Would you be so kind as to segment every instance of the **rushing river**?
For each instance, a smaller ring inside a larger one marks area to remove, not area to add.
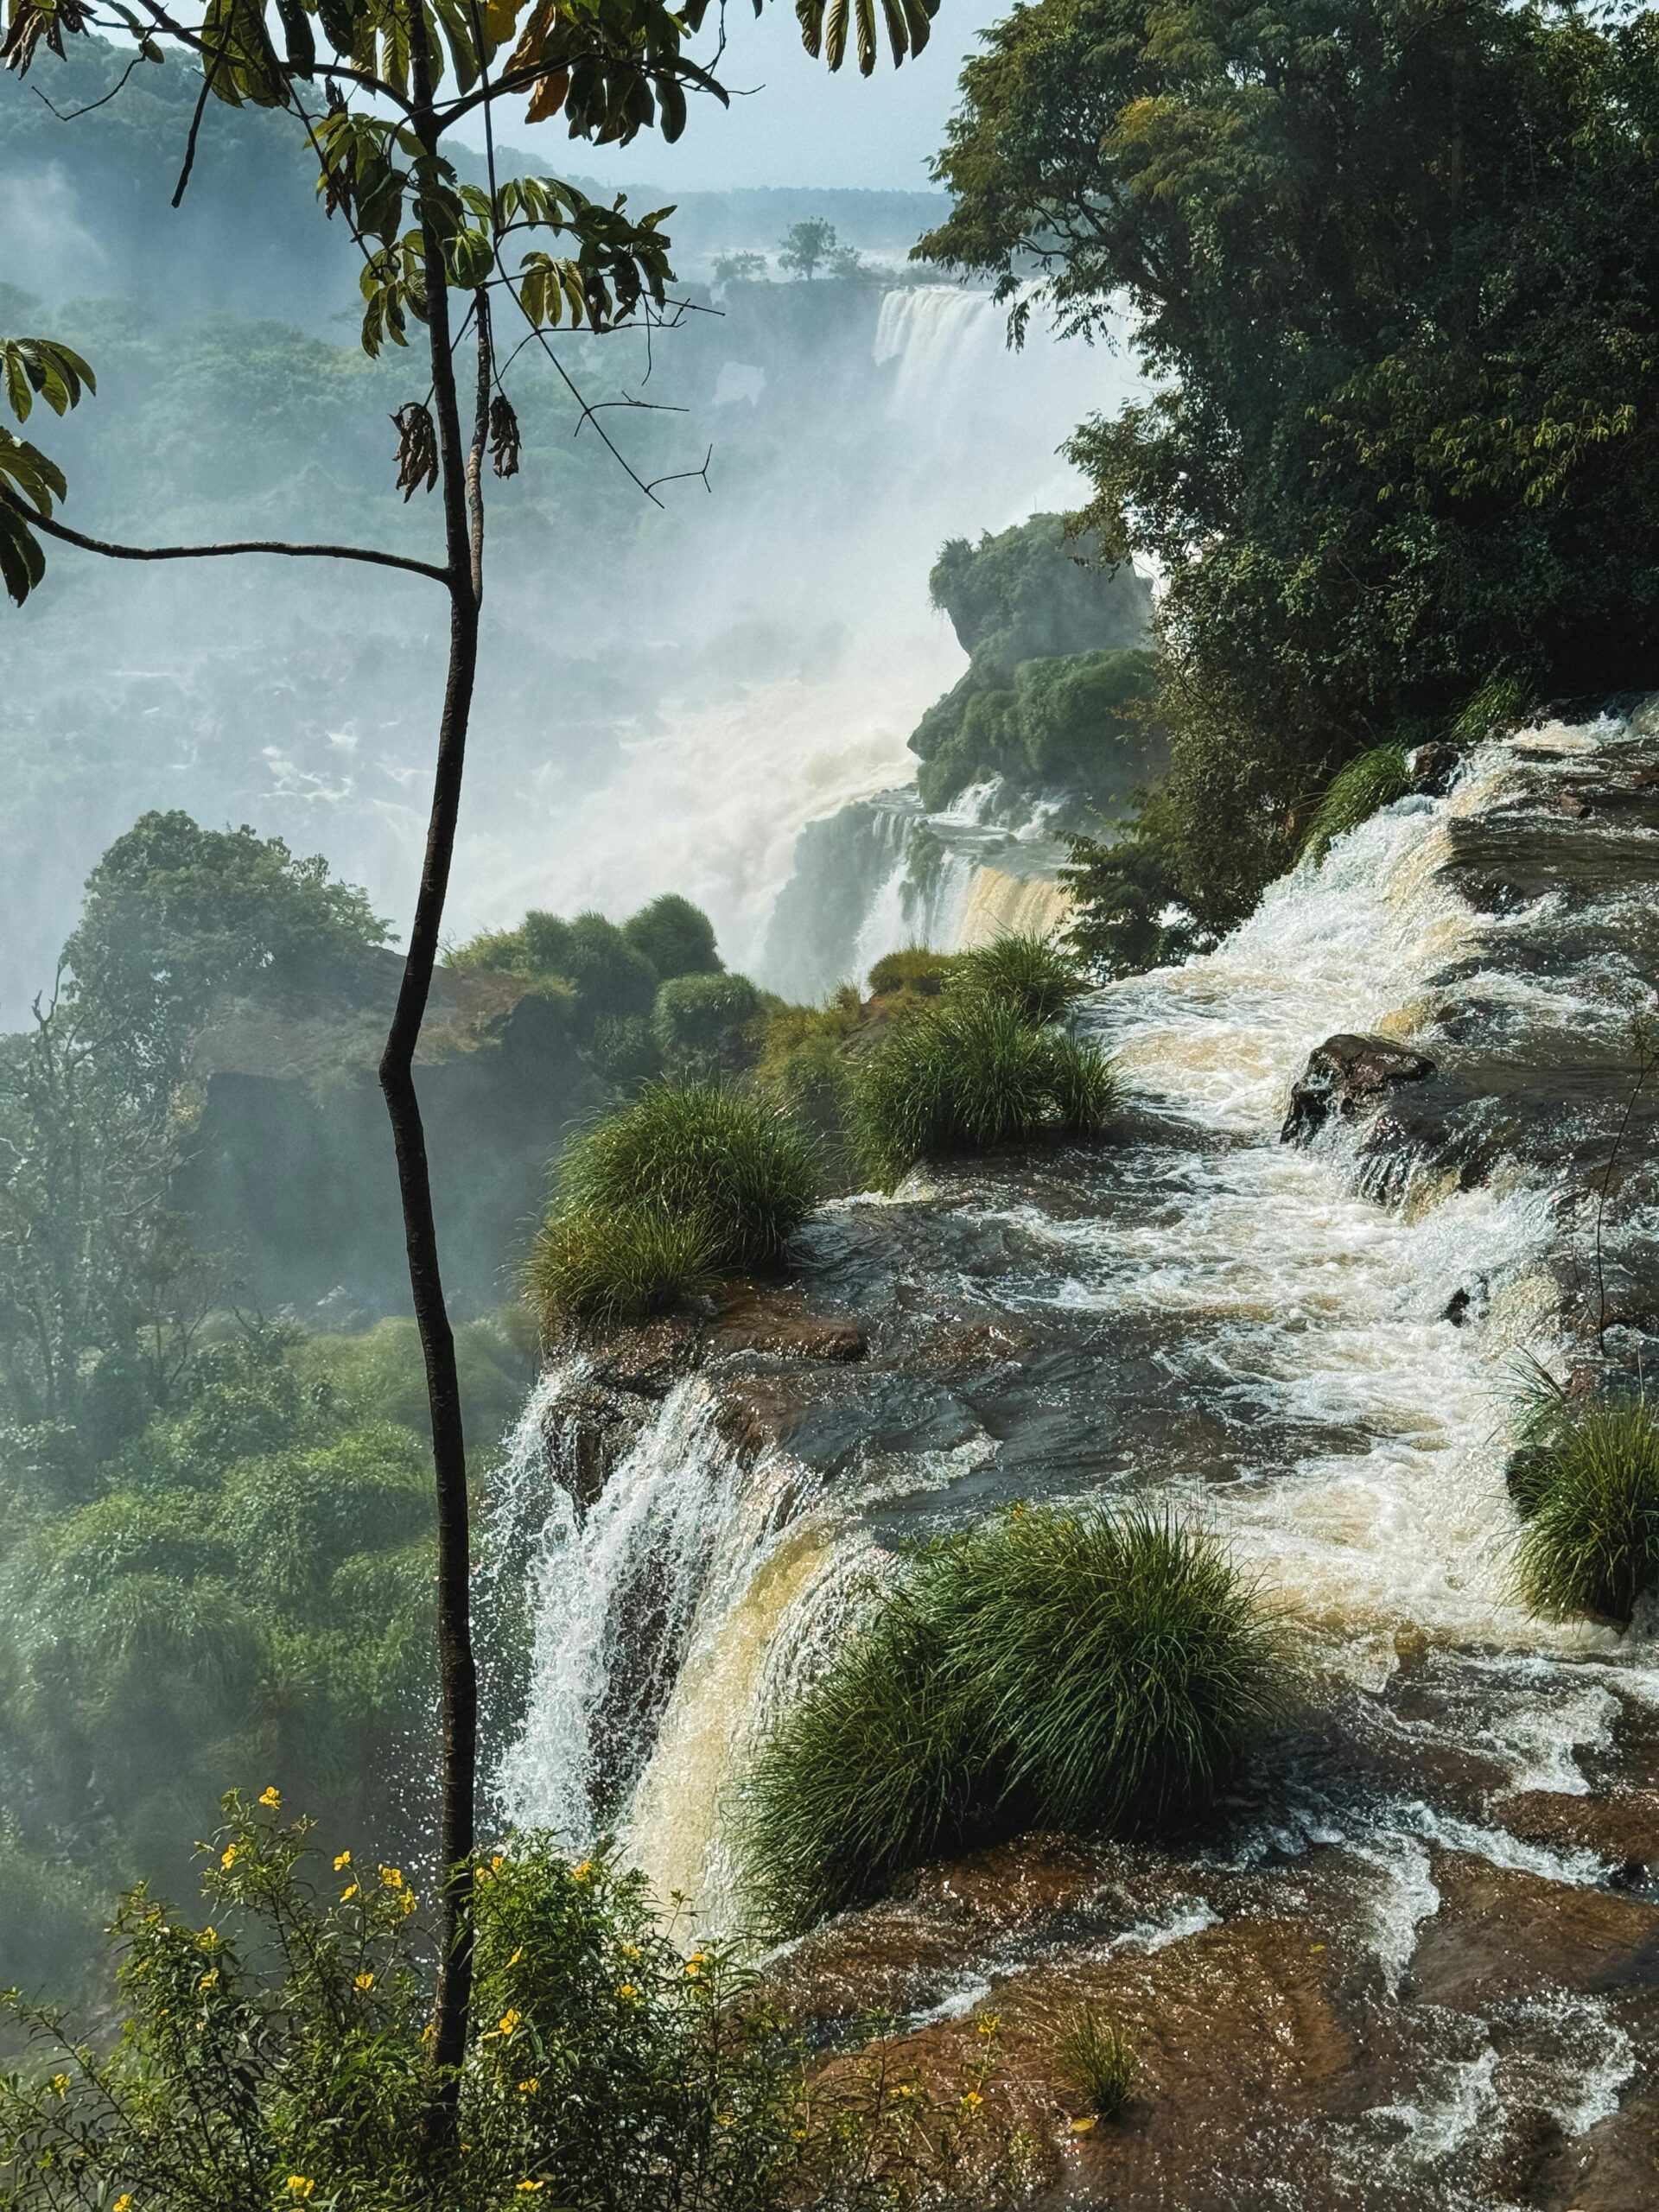
[[[626,1853],[716,1924],[741,1917],[721,1840],[721,1799],[766,1716],[831,1652],[899,1544],[1014,1499],[1149,1492],[1218,1533],[1284,1614],[1317,1720],[1293,1731],[1136,1939],[1179,1946],[1226,1912],[1226,1885],[1252,1869],[1341,1865],[1344,1901],[1383,1990],[1404,1986],[1446,1853],[1571,1891],[1605,1882],[1605,1858],[1578,1841],[1529,1840],[1503,1813],[1531,1792],[1583,1798],[1605,1772],[1626,1713],[1659,1713],[1659,1670],[1648,1637],[1537,1622],[1516,1601],[1504,1461],[1522,1356],[1563,1363],[1559,1315],[1565,1179],[1516,1159],[1478,1180],[1363,1158],[1351,1125],[1299,1150],[1280,1141],[1288,1092],[1313,1047],[1337,1031],[1390,1034],[1452,1060],[1472,1020],[1541,1065],[1560,1036],[1617,1038],[1648,992],[1643,897],[1541,895],[1483,911],[1456,864],[1463,838],[1519,821],[1537,838],[1588,834],[1558,807],[1588,762],[1618,776],[1654,752],[1646,735],[1605,724],[1489,743],[1444,798],[1402,801],[1270,891],[1255,917],[1212,954],[1099,992],[1083,1018],[1111,1049],[1127,1095],[1122,1141],[1088,1154],[971,1171],[830,1208],[807,1237],[801,1286],[870,1328],[869,1361],[779,1382],[761,1358],[717,1363],[658,1395],[591,1510],[579,1511],[560,1481],[561,1415],[594,1381],[581,1363],[546,1376],[518,1431],[499,1522],[518,1530],[532,1629],[524,1722],[497,1777],[503,1814],[581,1845],[614,1826]],[[1528,2094],[1559,2136],[1580,2137],[1613,2112],[1637,2062],[1607,1999],[1556,1992],[1511,2033],[1418,2023],[1415,2084],[1380,2149],[1361,2128],[1329,2168],[1439,2192],[1375,2200],[1483,2206],[1466,2167],[1523,2054]],[[1022,1967],[994,1955],[963,1960],[915,2018],[963,2013]]]

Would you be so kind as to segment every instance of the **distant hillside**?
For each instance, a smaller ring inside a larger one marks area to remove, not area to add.
[[[0,203],[7,210],[3,279],[52,301],[73,294],[123,294],[172,313],[272,314],[318,327],[351,312],[355,293],[352,239],[341,223],[325,226],[315,203],[314,167],[289,119],[266,111],[210,105],[191,186],[179,211],[171,207],[200,77],[174,63],[142,67],[110,105],[60,122],[111,90],[126,63],[113,46],[77,37],[60,60],[43,50],[26,82],[0,74]],[[896,259],[944,211],[942,194],[793,188],[676,194],[671,179],[627,188],[631,202],[653,207],[676,202],[677,265],[688,280],[705,276],[710,256],[727,247],[772,249],[791,224],[815,215],[834,222],[843,243]],[[539,150],[503,149],[504,163],[530,172],[559,168],[573,149],[551,140]],[[596,196],[613,190],[587,181]]]

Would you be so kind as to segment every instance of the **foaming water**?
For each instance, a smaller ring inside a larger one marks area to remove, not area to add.
[[[1084,1017],[1111,1047],[1147,1133],[1090,1163],[1086,1205],[1046,1208],[1040,1186],[990,1171],[952,1202],[985,1232],[986,1248],[1027,1255],[982,1289],[1035,1335],[1119,1327],[1167,1377],[1168,1434],[1140,1430],[1090,1484],[1158,1496],[1219,1534],[1294,1626],[1313,1693],[1375,1761],[1378,1780],[1357,1788],[1312,1761],[1284,1773],[1213,1865],[1266,1868],[1332,1847],[1344,1855],[1369,1948],[1387,1987],[1403,1984],[1424,1926],[1441,1910],[1436,1853],[1484,1859],[1499,1877],[1590,1886],[1605,1870],[1588,1849],[1524,1840],[1500,1825],[1503,1798],[1517,1791],[1585,1795],[1628,1694],[1659,1705],[1652,1643],[1534,1619],[1516,1599],[1504,1460],[1517,1355],[1552,1349],[1554,1194],[1514,1176],[1472,1190],[1422,1190],[1393,1208],[1363,1196],[1351,1142],[1338,1133],[1303,1151],[1278,1141],[1288,1089],[1313,1044],[1339,1030],[1418,1035],[1447,967],[1503,971],[1491,917],[1474,917],[1447,871],[1451,824],[1508,802],[1529,767],[1524,747],[1491,745],[1447,800],[1402,802],[1270,891],[1257,914],[1211,955],[1100,992]],[[700,1385],[687,1385],[662,1408],[584,1529],[565,1529],[539,1572],[533,1715],[507,1767],[509,1808],[587,1840],[607,1817],[590,1770],[594,1722],[632,1633],[627,1594],[645,1554],[672,1565],[669,1677],[617,1806],[622,1847],[663,1895],[685,1893],[705,1926],[741,1921],[725,1821],[732,1782],[766,1722],[829,1662],[893,1566],[893,1516],[911,1531],[954,1526],[1008,1491],[990,1432],[942,1451],[882,1447],[821,1486],[776,1451],[745,1470],[723,1446]],[[1530,2066],[1565,2132],[1581,2132],[1614,2102],[1631,2060],[1598,1999],[1551,2018],[1497,2020],[1429,2063],[1417,2104],[1368,2116],[1354,2134],[1402,2177],[1433,2171],[1446,2205],[1484,2117]],[[1001,1955],[973,1961],[929,2018],[953,2018],[1023,1965]],[[1550,1025],[1592,1019],[1595,975],[1552,975]],[[1182,1459],[1174,1437],[1192,1408],[1226,1434],[1224,1477],[1212,1452]],[[1444,1802],[1424,1780],[1474,1760],[1491,1794]],[[893,1209],[931,1203],[920,1183]]]

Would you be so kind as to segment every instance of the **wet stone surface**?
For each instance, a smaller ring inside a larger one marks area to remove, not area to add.
[[[719,1791],[778,1688],[821,1661],[846,1618],[836,1577],[1011,1501],[1154,1496],[1212,1526],[1282,1613],[1301,1663],[1301,1697],[1205,1834],[1145,1846],[1037,1837],[918,1875],[907,1893],[832,1923],[772,1969],[826,2063],[841,2063],[856,2015],[895,2012],[905,2054],[944,2082],[971,2056],[988,2012],[1001,2018],[998,2126],[1028,2128],[1041,2146],[1046,2202],[1128,2212],[1637,2212],[1659,2198],[1659,1663],[1649,1636],[1541,1627],[1515,1601],[1505,1411],[1523,1349],[1599,1389],[1659,1325],[1659,1079],[1635,1092],[1630,1028],[1659,970],[1659,723],[1630,722],[1541,728],[1469,755],[1446,795],[1427,787],[1338,846],[1319,876],[1275,887],[1262,915],[1209,959],[1103,992],[1083,1018],[1118,1055],[1128,1106],[1104,1145],[929,1171],[893,1199],[843,1201],[813,1222],[785,1283],[745,1291],[729,1310],[587,1347],[580,1374],[543,1413],[561,1480],[638,1538],[592,1535],[589,1558],[623,1602],[657,1548],[690,1589],[662,1581],[650,1686],[622,1656],[580,1677],[593,1744],[627,1740],[607,1814],[649,1752],[639,1716],[700,1753],[653,1794],[646,1766],[628,1847],[678,1882],[715,1863]],[[1123,2122],[1090,2127],[1053,2056],[1060,2026],[1081,2002],[1122,2022],[1141,2050],[1141,2087]],[[1328,1055],[1295,1145],[1278,1141],[1294,1088],[1319,1046]]]

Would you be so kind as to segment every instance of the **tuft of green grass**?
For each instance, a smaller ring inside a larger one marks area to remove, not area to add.
[[[1391,741],[1366,751],[1339,770],[1326,789],[1312,817],[1299,857],[1317,862],[1322,860],[1333,842],[1404,795],[1410,786],[1410,777],[1405,747]]]
[[[700,1224],[707,1241],[706,1265],[721,1270],[774,1264],[819,1197],[819,1167],[811,1139],[761,1098],[708,1084],[650,1084],[633,1103],[592,1124],[569,1143],[558,1168],[558,1213],[608,1220],[636,1214]]]
[[[937,951],[917,944],[883,957],[871,969],[868,980],[872,995],[879,998],[906,993],[925,996],[938,996],[960,969],[963,956]]]
[[[923,1552],[861,1632],[767,1734],[747,1777],[736,1827],[749,1890],[766,1925],[784,1935],[885,1891],[906,1871],[939,1853],[1041,1824],[1123,1833],[1165,1828],[1206,1808],[1281,1698],[1281,1665],[1275,1633],[1250,1588],[1208,1538],[1157,1515],[1014,1510],[979,1529]]]
[[[1007,1001],[1027,1022],[1042,1027],[1058,1020],[1090,989],[1089,979],[1075,959],[1055,939],[1039,935],[1012,933],[963,954],[949,980],[950,991],[977,990]]]
[[[607,1215],[582,1211],[551,1215],[537,1240],[525,1270],[525,1288],[546,1336],[566,1319],[586,1318],[613,1321],[640,1319],[671,1308],[710,1288],[715,1279],[712,1236],[702,1217],[636,1209]]]
[[[1546,1440],[1526,1454],[1524,1482],[1512,1486],[1523,1518],[1516,1559],[1518,1581],[1526,1601],[1538,1612],[1557,1618],[1590,1613],[1627,1622],[1639,1594],[1659,1586],[1659,1421],[1644,1403],[1637,1402],[1557,1416]]]
[[[957,1698],[939,1624],[931,1616],[925,1590],[899,1586],[809,1692],[787,1708],[766,1737],[745,1777],[736,1828],[750,1900],[766,1929],[799,1933],[835,1911],[882,1892],[911,1867],[959,1841],[968,1829],[980,1756],[969,1713]]]
[[[889,1026],[855,1063],[849,1088],[849,1118],[854,1142],[870,1175],[890,1189],[919,1160],[975,1153],[1047,1137],[1095,1134],[1116,1105],[1116,1093],[1109,1066],[1096,1046],[1061,1031],[1034,1027],[1007,1001],[954,989],[941,1001]]]
[[[1058,2037],[1054,2052],[1061,2078],[1086,2102],[1090,2112],[1103,2121],[1120,2119],[1130,2102],[1140,2069],[1133,2041],[1119,2025],[1103,2019],[1087,2005],[1077,2007]]]

